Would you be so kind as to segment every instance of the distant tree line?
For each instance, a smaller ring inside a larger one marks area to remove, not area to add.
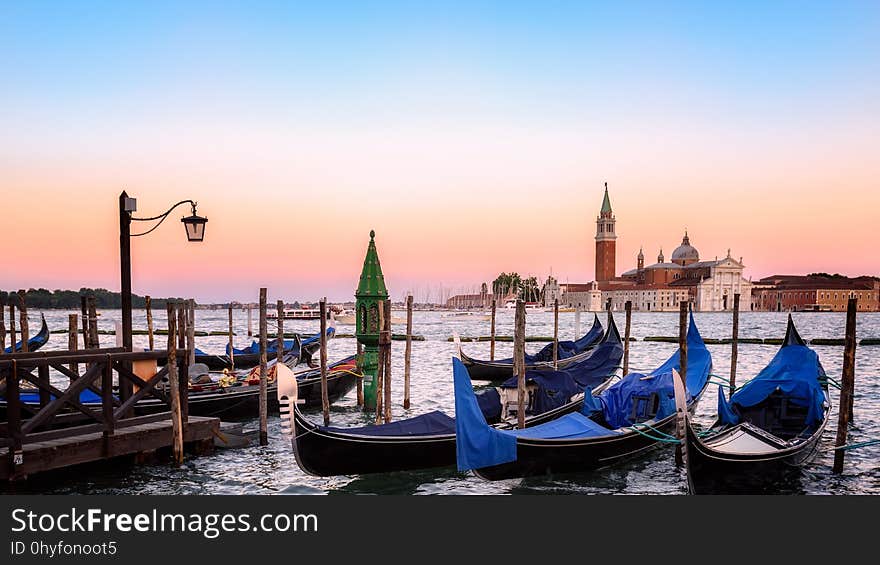
[[[115,309],[121,308],[121,293],[101,288],[94,289],[88,288],[82,288],[78,291],[57,289],[53,291],[43,288],[37,289],[31,288],[26,291],[26,302],[28,308],[45,309],[79,309],[81,302],[81,296],[95,295],[96,308]],[[164,309],[168,300],[183,300],[179,298],[151,298],[153,308]],[[144,308],[146,303],[145,297],[132,294],[132,308]],[[11,294],[17,305],[18,295],[17,291],[0,291],[0,298],[4,299],[4,303],[9,303],[8,299]]]
[[[830,274],[826,272],[816,272],[806,275],[812,277],[818,277],[834,279],[847,279],[852,278],[838,273]],[[857,277],[851,277],[854,278],[864,278],[876,280],[880,280],[880,277],[868,275],[864,275]]]
[[[543,290],[534,276],[524,279],[516,272],[508,273],[502,272],[492,283],[492,294],[504,296],[512,293],[528,302],[534,302],[541,301],[543,297]]]

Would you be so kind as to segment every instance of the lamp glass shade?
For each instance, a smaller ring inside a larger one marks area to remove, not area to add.
[[[207,218],[201,217],[194,214],[191,216],[182,218],[181,220],[184,224],[188,241],[193,242],[199,242],[203,241],[205,232],[205,225],[208,221]]]

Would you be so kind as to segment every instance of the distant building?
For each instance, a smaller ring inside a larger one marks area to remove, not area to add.
[[[445,307],[451,309],[479,309],[490,308],[493,296],[488,293],[487,285],[483,282],[480,294],[467,294],[455,295],[449,298],[446,302]]]
[[[557,297],[562,305],[596,311],[605,309],[609,302],[613,310],[623,310],[626,302],[631,300],[633,311],[677,311],[682,301],[690,301],[696,311],[721,311],[733,309],[733,296],[740,293],[740,310],[751,310],[751,282],[742,277],[744,266],[741,259],[732,259],[729,249],[726,258],[701,262],[698,250],[692,246],[686,230],[680,246],[673,251],[670,262],[666,262],[661,248],[656,263],[646,266],[642,249],[638,254],[635,269],[624,272],[620,277],[616,277],[616,219],[613,213],[606,183],[602,205],[597,219],[596,246],[596,280],[590,283],[560,283],[550,276],[544,287],[545,305],[550,305]]]
[[[858,299],[858,311],[880,311],[880,279],[866,276],[851,278],[839,275],[774,275],[755,282],[752,291],[753,309],[761,311],[846,311],[848,298],[852,296]]]

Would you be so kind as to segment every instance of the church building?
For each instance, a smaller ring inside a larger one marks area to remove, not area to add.
[[[636,259],[636,267],[616,276],[616,219],[612,211],[607,184],[596,225],[595,281],[588,283],[560,283],[554,279],[548,279],[544,292],[545,300],[549,306],[557,297],[562,305],[596,311],[603,310],[610,304],[611,310],[623,310],[627,301],[631,301],[633,311],[677,311],[682,300],[691,302],[695,311],[723,311],[733,309],[734,294],[740,294],[740,310],[747,311],[751,309],[751,282],[743,278],[744,263],[731,257],[729,248],[726,258],[703,261],[685,231],[681,244],[673,252],[668,263],[661,249],[655,264],[645,265],[644,253],[641,249]]]

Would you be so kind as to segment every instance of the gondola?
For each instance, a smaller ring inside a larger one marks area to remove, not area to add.
[[[465,366],[457,359],[453,359],[456,403],[457,464],[460,471],[473,470],[477,476],[489,480],[505,479],[544,474],[585,471],[606,467],[640,455],[659,446],[675,431],[677,423],[673,381],[680,366],[680,352],[676,351],[664,364],[648,374],[631,373],[599,394],[587,396],[580,410],[530,428],[511,430],[501,430],[488,426],[478,407]],[[688,350],[686,378],[688,410],[694,410],[707,385],[712,363],[711,358],[691,315],[687,338]]]
[[[599,343],[603,336],[604,331],[598,317],[595,315],[593,324],[589,331],[579,339],[574,341],[560,341],[558,345],[558,359],[557,368],[563,369],[586,358],[590,349]],[[459,355],[471,378],[475,380],[488,381],[495,383],[505,380],[511,375],[513,362],[512,358],[491,361],[475,359],[467,355],[459,348]],[[554,345],[550,343],[535,354],[526,354],[526,370],[532,370],[553,368],[552,350]]]
[[[39,349],[49,341],[50,333],[46,323],[44,315],[41,314],[42,325],[40,331],[32,337],[28,339],[28,352],[33,352]],[[17,353],[22,351],[23,340],[15,343],[15,352]],[[9,354],[13,353],[13,348],[11,345],[4,349],[4,354]]]
[[[302,395],[301,385],[282,372],[279,378],[279,391],[283,426],[292,436],[291,441],[297,464],[308,474],[320,476],[348,475],[413,470],[454,465],[456,458],[455,420],[440,410],[387,424],[350,428],[319,426],[308,420],[300,411],[296,403]],[[603,342],[593,349],[592,356],[562,371],[534,370],[527,372],[527,381],[532,383],[531,406],[548,410],[542,413],[527,411],[526,426],[534,426],[580,409],[584,393],[575,394],[564,403],[554,406],[551,400],[561,394],[592,389],[601,391],[611,383],[622,356],[622,342],[613,321]],[[501,395],[493,388],[475,398],[485,419],[498,419],[502,410]],[[501,421],[497,427],[511,427],[507,421]]]
[[[320,348],[320,332],[302,340],[297,334],[293,340],[284,340],[284,355],[293,354],[297,356],[300,362],[312,366],[314,354]],[[258,365],[260,361],[259,342],[255,340],[247,347],[242,349],[232,348],[235,369],[250,369]],[[230,349],[227,344],[226,354],[220,355],[207,353],[197,348],[195,354],[195,362],[204,364],[212,371],[221,371],[232,366],[229,354]],[[277,341],[271,338],[267,343],[267,356],[271,358],[276,356],[277,348]],[[328,339],[334,337],[336,328],[330,325],[327,329]],[[165,358],[158,361],[160,367],[164,365]]]
[[[795,474],[816,455],[830,412],[830,403],[825,372],[816,353],[801,339],[789,314],[787,332],[782,345],[772,360],[764,369],[727,399],[719,386],[718,417],[711,427],[703,432],[698,431],[689,417],[685,417],[687,437],[685,453],[689,490],[695,494],[773,492],[787,477]]]
[[[233,386],[205,385],[193,385],[188,393],[188,413],[195,416],[214,416],[230,419],[255,418],[259,413],[259,368],[254,368],[241,381]],[[334,403],[354,388],[359,377],[354,356],[350,356],[329,365],[327,381],[329,403]],[[301,398],[306,408],[321,407],[321,381],[319,368],[294,373],[302,392]],[[149,396],[135,404],[135,415],[143,415],[167,411],[169,406],[155,397]],[[87,389],[80,396],[80,402],[85,406],[100,411],[101,398]],[[275,381],[271,380],[267,386],[269,411],[278,411]],[[22,401],[36,410],[39,406],[39,392],[23,391],[20,395]],[[297,364],[296,356],[287,355],[282,366],[289,369]],[[5,398],[0,400],[0,419],[5,419],[6,403]],[[267,364],[270,377],[274,377],[276,359]]]

